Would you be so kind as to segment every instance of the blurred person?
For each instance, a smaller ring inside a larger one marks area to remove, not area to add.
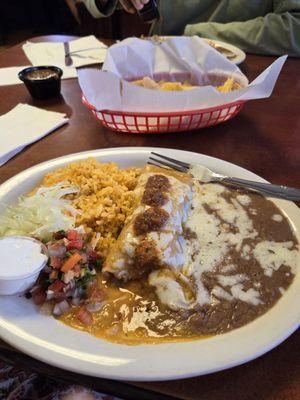
[[[286,54],[293,56],[300,57],[300,0],[162,0],[158,1],[159,12],[161,16],[160,20],[153,23],[150,33],[162,35],[177,35],[198,36],[227,42],[237,46],[247,52],[268,55],[277,55]],[[111,15],[117,7],[122,6],[127,12],[132,13],[142,9],[150,0],[76,0],[83,3],[93,17],[99,18]]]

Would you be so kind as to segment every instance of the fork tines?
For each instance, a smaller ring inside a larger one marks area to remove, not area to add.
[[[161,167],[165,167],[176,170],[180,172],[188,172],[188,170],[190,166],[189,164],[182,161],[177,160],[151,151],[151,155],[153,155],[157,158],[155,158],[151,156],[149,158],[148,164],[157,166]],[[157,159],[158,156],[161,159]]]

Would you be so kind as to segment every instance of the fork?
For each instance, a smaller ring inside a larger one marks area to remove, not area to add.
[[[106,46],[86,48],[87,49],[82,49],[71,51],[70,50],[69,42],[64,42],[63,45],[64,45],[65,61],[65,65],[67,66],[71,66],[73,65],[73,61],[71,57],[71,56],[75,56],[79,58],[86,58],[84,55],[78,54],[77,53],[88,51],[101,49],[105,49],[107,48]],[[89,56],[88,57],[88,58],[97,60],[97,57]]]
[[[104,49],[108,48],[105,46],[101,46],[99,47],[94,47],[82,49],[71,51],[65,52],[65,56],[67,57],[68,56],[77,55],[77,53],[88,51],[95,50]],[[93,58],[89,56],[87,56],[90,58]]]
[[[163,167],[185,173],[189,173],[196,179],[204,183],[213,182],[218,182],[257,191],[267,196],[285,199],[295,201],[300,201],[300,189],[266,183],[258,182],[237,178],[230,177],[219,174],[212,171],[208,168],[199,164],[193,163],[188,163],[181,161],[153,152],[151,152],[151,156],[149,158],[148,164]]]

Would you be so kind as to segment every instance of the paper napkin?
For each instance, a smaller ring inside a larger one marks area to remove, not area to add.
[[[103,43],[96,39],[96,37],[91,35],[91,36],[84,37],[75,40],[69,41],[70,52],[81,50],[86,50],[72,55],[71,58],[73,62],[72,66],[65,66],[65,51],[63,42],[54,43],[52,42],[46,42],[34,43],[28,42],[22,46],[27,57],[34,66],[45,65],[54,65],[63,69],[65,77],[69,74],[76,74],[73,76],[77,76],[76,71],[76,67],[92,64],[98,64],[103,62],[105,58],[107,50],[107,46]]]
[[[17,66],[13,67],[10,67],[0,68],[0,86],[9,85],[11,85],[23,83],[18,77],[18,73],[23,69],[29,67],[27,66]]]
[[[23,150],[24,147],[40,139],[66,123],[69,121],[65,114],[61,113],[43,110],[29,105],[20,103],[10,111],[0,117],[0,166],[7,162],[11,158],[18,153]]]

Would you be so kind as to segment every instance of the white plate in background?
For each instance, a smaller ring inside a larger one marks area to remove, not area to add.
[[[234,54],[234,57],[226,57],[226,54],[224,54],[227,59],[237,65],[241,64],[244,60],[245,60],[246,56],[245,52],[239,48],[233,45],[226,42],[211,39],[207,38],[200,38],[206,41],[210,46],[211,43],[212,47],[216,46],[218,47],[219,46],[229,51]],[[155,35],[148,37],[144,37],[144,39],[156,41],[164,41],[169,38],[174,38],[177,36],[159,36]],[[218,50],[216,47],[216,50],[223,54],[223,52]]]
[[[209,45],[211,41],[213,45],[219,46],[222,48],[226,49],[235,55],[233,58],[229,57],[228,60],[236,64],[236,65],[240,64],[245,60],[246,56],[245,52],[239,48],[235,46],[225,42],[221,41],[204,38],[203,38]],[[218,50],[218,48],[215,49],[223,55],[222,51]],[[225,56],[226,58],[226,54],[224,54]]]

